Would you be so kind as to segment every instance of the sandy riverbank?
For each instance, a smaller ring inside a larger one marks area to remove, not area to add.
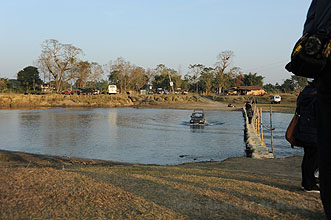
[[[90,107],[94,108],[103,107],[109,108],[116,107],[156,108],[190,109],[218,110],[229,111],[240,110],[244,105],[244,101],[251,97],[241,96],[214,96],[186,95],[119,95],[60,95],[56,94],[46,95],[34,95],[12,94],[0,94],[0,108],[5,109],[21,109],[46,108],[67,107],[71,108],[76,107]],[[296,95],[284,95],[284,102],[279,105],[273,105],[273,111],[288,112],[294,112]],[[269,97],[258,97],[258,107],[262,107],[264,111],[269,111],[270,107],[269,101]],[[227,107],[230,103],[233,107]]]
[[[0,219],[320,219],[324,217],[320,200],[318,194],[308,193],[301,191],[300,186],[301,177],[300,170],[301,157],[294,157],[283,159],[269,159],[259,160],[248,158],[233,158],[220,162],[191,163],[174,166],[161,166],[117,163],[113,162],[47,156],[5,151],[0,151]]]

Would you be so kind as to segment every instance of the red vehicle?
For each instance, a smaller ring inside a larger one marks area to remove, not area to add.
[[[64,94],[69,95],[73,95],[73,92],[68,90],[64,92],[66,93]]]

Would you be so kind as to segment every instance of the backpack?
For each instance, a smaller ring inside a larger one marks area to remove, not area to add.
[[[308,13],[310,28],[304,31],[306,32],[296,43],[292,51],[291,56],[291,60],[285,67],[286,70],[295,74],[296,75],[311,78],[318,78],[325,68],[325,67],[329,61],[329,57],[331,50],[331,33],[329,33],[330,24],[331,18],[331,3],[326,1],[320,3],[314,2],[311,6]]]
[[[317,89],[313,87],[307,86],[300,94],[297,101],[297,106],[296,113],[298,117],[296,124],[293,131],[293,136],[298,142],[298,146],[303,147],[315,147],[317,143],[317,130],[316,109],[317,93]]]
[[[331,51],[331,40],[329,36],[325,33],[319,33],[313,34],[307,33],[301,37],[295,45],[291,55],[291,61],[285,66],[286,70],[293,73],[298,76],[301,76],[311,78],[318,78],[321,73],[324,69],[328,61],[329,56]]]

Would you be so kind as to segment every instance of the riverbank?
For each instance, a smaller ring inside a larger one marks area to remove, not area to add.
[[[0,219],[7,219],[323,219],[322,205],[318,194],[302,192],[300,188],[301,177],[300,166],[302,157],[297,156],[284,159],[266,159],[258,160],[244,157],[228,159],[222,162],[189,163],[175,166],[161,166],[117,163],[113,162],[49,156],[6,151],[0,151]]]
[[[62,95],[56,94],[42,95],[6,94],[0,94],[0,108],[5,109],[39,108],[74,107],[90,107],[94,108],[103,107],[109,108],[116,107],[156,108],[190,109],[201,108],[205,110],[240,110],[247,99],[252,97],[244,96],[222,96],[212,95],[202,96],[192,94],[188,95],[123,95],[119,94],[115,95]],[[296,96],[291,94],[284,95],[282,104],[273,105],[273,111],[284,112],[289,112],[293,113],[295,109],[295,104]],[[269,111],[270,106],[269,101],[270,99],[268,95],[264,97],[257,97],[258,107],[262,107],[264,111]]]

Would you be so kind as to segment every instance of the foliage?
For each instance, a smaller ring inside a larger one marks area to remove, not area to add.
[[[199,84],[199,79],[205,67],[204,65],[200,64],[193,64],[195,65],[190,64],[189,67],[190,70],[192,74],[191,79],[192,82],[195,86],[195,90],[197,94],[199,90],[198,91],[199,86],[200,82]]]
[[[100,91],[105,93],[108,87],[109,83],[107,80],[101,80],[99,81],[95,82],[97,83],[93,82],[93,83],[95,87],[96,88],[100,90]],[[93,86],[88,86],[91,87]],[[89,85],[89,82],[88,83]]]
[[[89,78],[89,76],[91,72],[91,64],[87,61],[80,61],[74,69],[75,73],[73,77],[77,79],[75,84],[77,88],[84,88]]]
[[[303,90],[304,87],[308,84],[307,79],[307,78],[299,76],[293,75],[292,74],[291,79],[293,83],[295,91],[296,90],[301,90],[299,91]]]
[[[6,91],[8,86],[7,87],[8,81],[8,79],[2,78],[0,78],[0,92],[5,92]]]
[[[143,88],[145,88],[146,90],[148,79],[148,78],[146,74],[144,69],[141,67],[133,67],[129,78],[129,87],[136,91],[138,91]]]
[[[208,94],[212,91],[213,81],[214,81],[215,69],[210,67],[204,67],[201,73],[200,80],[201,89],[207,94]]]
[[[273,84],[269,83],[265,85],[264,84],[263,88],[266,92],[270,93],[274,93],[279,92],[280,88],[280,87],[277,82],[276,85],[271,85]]]
[[[152,82],[153,88],[162,88],[167,90],[170,91],[175,88],[177,88],[181,86],[181,77],[176,70],[169,68],[168,68],[163,64],[159,64],[156,68],[155,70],[156,74],[154,77],[154,79]],[[173,82],[173,87],[170,86],[170,82]]]
[[[181,80],[180,88],[185,91],[189,91],[190,89],[191,84],[190,81],[190,76],[189,74],[185,74],[184,77],[185,78]]]
[[[36,88],[40,86],[42,82],[40,78],[38,68],[31,66],[27,66],[29,67],[26,67],[22,70],[17,73],[17,79],[25,89],[25,90],[29,90],[31,89],[36,90]]]
[[[250,74],[244,74],[242,81],[243,81],[243,85],[246,86],[258,86],[263,87],[263,78],[265,78],[261,76],[257,76],[257,73],[251,74],[253,73],[248,73]]]
[[[7,83],[7,85],[8,91],[12,92],[23,93],[25,91],[21,85],[21,82],[16,79],[9,79]]]
[[[286,79],[284,82],[281,86],[282,93],[283,92],[289,92],[301,90],[308,84],[307,79],[308,78],[293,75],[292,74],[291,79]]]
[[[119,88],[121,93],[125,93],[129,90],[132,90],[139,91],[140,89],[147,88],[147,83],[148,85],[149,78],[146,72],[142,67],[138,67],[134,65],[133,65],[128,61],[121,57],[114,61],[110,61],[108,67],[108,79],[111,84],[115,84]]]

